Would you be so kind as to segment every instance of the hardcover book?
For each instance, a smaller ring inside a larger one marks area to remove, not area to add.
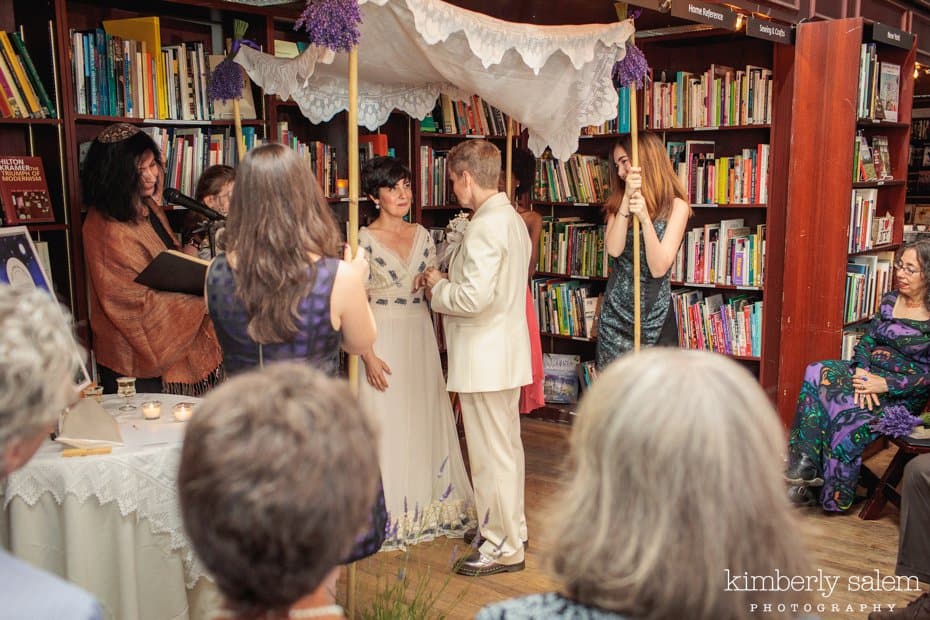
[[[162,252],[135,278],[135,282],[142,284],[156,290],[202,296],[204,292],[206,274],[209,261],[174,250],[167,250]]]
[[[884,120],[897,122],[898,118],[900,82],[900,76],[901,66],[892,63],[880,62],[879,89],[879,95],[884,114]]]
[[[55,220],[41,157],[0,156],[0,199],[4,212],[4,221],[6,225],[15,225],[25,223],[54,222]]]

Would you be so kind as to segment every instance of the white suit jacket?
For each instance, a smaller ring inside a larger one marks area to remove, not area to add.
[[[504,193],[497,193],[480,206],[470,221],[461,244],[450,263],[447,280],[440,280],[432,289],[432,309],[445,315],[443,319],[448,357],[448,373],[447,386],[450,391],[469,393],[498,391],[520,387],[532,382],[529,339],[526,312],[527,278],[531,245],[526,225],[512,206]]]

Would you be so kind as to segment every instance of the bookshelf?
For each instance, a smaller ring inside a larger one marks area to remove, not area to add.
[[[798,26],[793,70],[795,115],[790,127],[791,154],[786,191],[791,208],[786,216],[784,274],[792,274],[784,282],[777,404],[782,421],[788,426],[793,418],[798,391],[805,366],[812,361],[841,357],[845,329],[862,324],[846,313],[847,263],[866,256],[879,259],[902,244],[906,185],[916,43],[905,33],[898,33],[909,47],[903,48],[880,41],[885,29],[858,18],[805,23]],[[900,66],[897,119],[892,121],[869,118],[858,109],[860,55],[864,43],[875,43],[876,60]],[[853,170],[856,136],[860,133],[872,142],[875,136],[887,136],[892,182],[859,184]],[[855,234],[858,224],[854,221],[855,197],[865,191],[872,198],[875,216],[893,215],[889,243],[876,243],[864,236],[865,243],[853,248],[850,242],[850,230]],[[822,58],[831,58],[831,71],[824,73],[820,67]],[[820,84],[818,89],[805,88],[803,84]]]

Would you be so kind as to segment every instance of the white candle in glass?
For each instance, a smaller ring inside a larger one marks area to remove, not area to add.
[[[193,407],[191,403],[183,402],[175,405],[173,411],[174,418],[179,421],[185,422],[189,420],[192,415]]]
[[[147,401],[142,404],[142,408],[143,418],[152,420],[160,418],[161,414],[161,405],[160,401]]]

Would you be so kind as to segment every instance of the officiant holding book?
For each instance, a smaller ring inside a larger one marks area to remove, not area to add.
[[[215,383],[220,374],[221,352],[202,296],[157,290],[135,282],[138,275],[163,251],[180,249],[160,203],[164,175],[160,150],[149,136],[134,125],[119,123],[106,127],[92,143],[82,169],[83,200],[89,209],[83,227],[85,255],[89,285],[90,321],[101,383],[107,393],[115,392],[115,379],[119,376],[136,376],[138,392],[164,392],[193,395],[200,395]]]

